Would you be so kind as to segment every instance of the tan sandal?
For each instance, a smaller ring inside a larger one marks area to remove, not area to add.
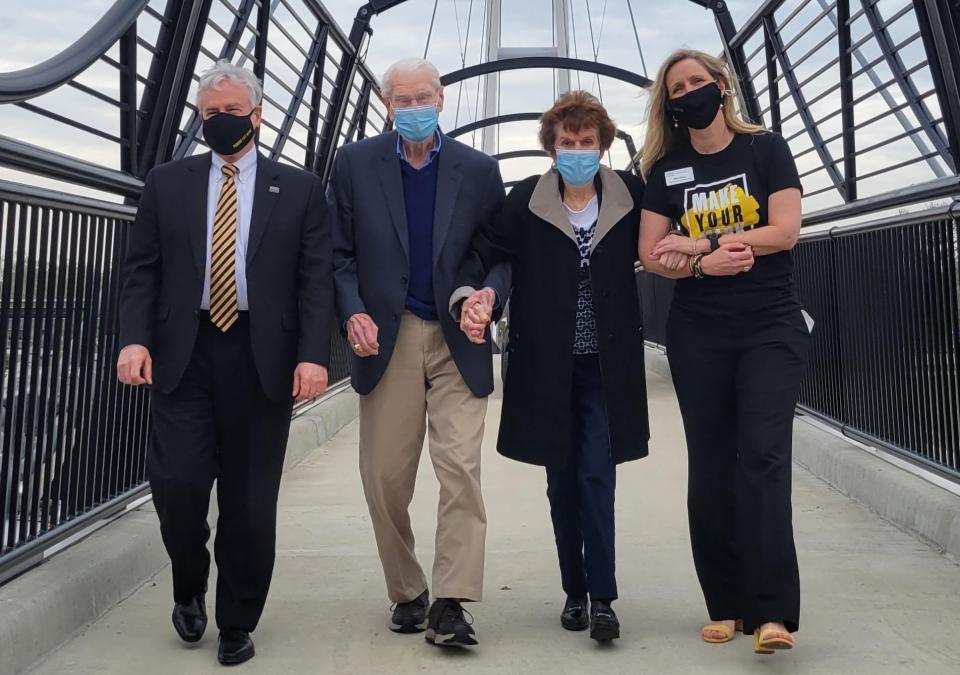
[[[792,636],[786,630],[773,629],[769,629],[762,631],[758,628],[754,632],[754,652],[758,654],[772,654],[778,650],[788,650],[793,648],[795,644]]]
[[[704,626],[701,630],[701,637],[704,642],[715,644],[722,644],[733,640],[737,631],[742,631],[742,621],[736,620],[734,630],[722,623],[712,623]],[[724,634],[722,638],[708,637],[705,633],[708,631],[713,631]]]

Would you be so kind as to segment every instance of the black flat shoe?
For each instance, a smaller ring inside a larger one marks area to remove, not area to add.
[[[201,594],[184,603],[176,603],[173,609],[172,620],[175,630],[183,641],[190,643],[198,642],[204,634],[207,624],[207,616],[205,606],[204,596]]]
[[[223,665],[236,665],[247,661],[255,656],[255,648],[249,632],[237,629],[225,629],[220,631],[218,654],[218,661]]]
[[[392,612],[390,623],[390,631],[408,634],[422,632],[427,629],[427,611],[429,603],[429,592],[425,590],[421,595],[409,602],[397,603]]]
[[[607,642],[620,637],[620,626],[619,621],[609,602],[598,600],[592,600],[590,608],[590,637],[599,642]]]
[[[568,596],[561,615],[561,624],[564,629],[572,631],[581,631],[589,628],[589,617],[587,609],[587,602],[586,598],[573,598]]]

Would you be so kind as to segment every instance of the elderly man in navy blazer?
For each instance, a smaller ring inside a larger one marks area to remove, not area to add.
[[[336,306],[355,356],[351,379],[360,399],[360,472],[390,599],[395,605],[389,624],[394,632],[414,633],[426,630],[426,640],[438,645],[476,645],[476,633],[465,619],[461,602],[481,600],[486,520],[480,485],[480,450],[488,395],[494,390],[490,341],[473,345],[459,329],[447,309],[458,269],[476,230],[495,216],[504,201],[504,188],[496,160],[443,134],[437,126],[444,99],[438,69],[422,59],[407,59],[390,66],[383,78],[383,94],[396,130],[340,148],[328,192],[333,222]],[[430,454],[440,487],[432,586],[435,600],[430,606],[427,580],[416,556],[408,512],[425,435],[429,428]],[[489,293],[506,299],[510,284],[509,267],[492,268],[486,284]]]

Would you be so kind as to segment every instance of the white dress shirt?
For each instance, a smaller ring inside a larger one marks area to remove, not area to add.
[[[254,147],[234,164],[238,171],[234,178],[237,191],[237,235],[235,264],[239,311],[248,311],[248,304],[245,262],[250,230],[254,194],[256,179],[257,151]],[[224,159],[213,152],[209,177],[207,216],[206,261],[204,288],[200,309],[209,310],[210,302],[211,270],[211,254],[214,220],[216,209],[224,179],[222,168],[226,163]]]

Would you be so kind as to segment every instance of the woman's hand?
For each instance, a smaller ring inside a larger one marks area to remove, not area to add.
[[[704,257],[701,262],[701,268],[706,275],[713,276],[732,276],[744,272],[749,272],[755,262],[752,247],[739,243],[722,244],[719,249]]]
[[[665,253],[658,258],[662,266],[670,270],[677,271],[681,270],[689,266],[689,262],[690,256],[686,254],[677,252],[670,251]]]
[[[696,253],[696,242],[688,237],[677,234],[668,234],[655,245],[650,256],[655,259],[659,259],[667,253],[673,253],[682,254],[688,257]]]

